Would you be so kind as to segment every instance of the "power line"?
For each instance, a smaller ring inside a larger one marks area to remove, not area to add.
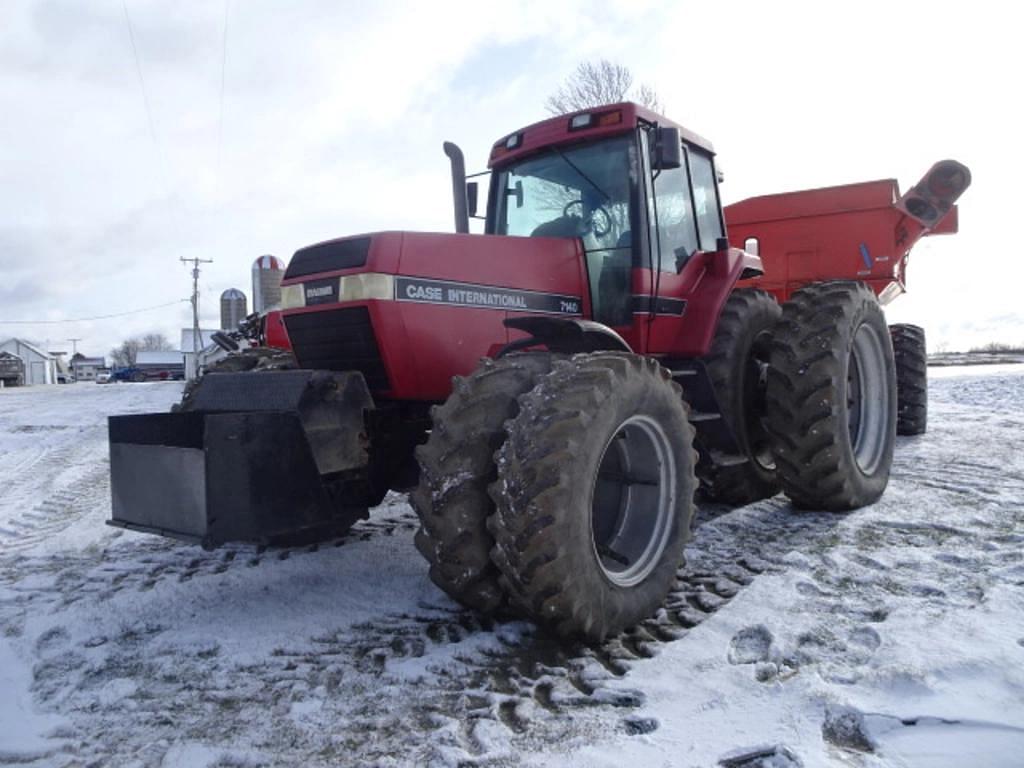
[[[156,174],[161,182],[162,190],[160,190],[166,201],[167,224],[170,238],[174,237],[181,229],[177,224],[177,214],[171,200],[172,188],[164,154],[161,150],[156,131],[153,113],[144,76],[133,26],[128,9],[127,0],[122,0],[122,6],[125,19],[136,71],[142,94],[148,129],[153,149],[154,162],[156,167]]]
[[[127,5],[127,0],[122,0],[122,4],[135,64],[138,79],[140,83],[149,130],[152,142],[154,146],[154,150],[158,150],[158,145],[153,117],[139,56],[132,25]]]
[[[112,314],[81,318],[73,319],[49,320],[6,320],[0,319],[0,325],[40,325],[61,324],[96,321],[122,317],[167,307],[182,303],[189,302],[189,299],[180,299],[174,301],[148,307]]]
[[[229,0],[224,0],[224,13],[222,47],[222,61],[219,104],[218,141],[217,157],[218,169],[218,182],[222,172],[223,135],[225,92],[227,47],[228,37]]]

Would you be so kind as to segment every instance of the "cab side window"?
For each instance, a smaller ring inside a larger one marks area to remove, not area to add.
[[[716,240],[724,235],[722,227],[714,169],[710,156],[695,150],[689,153],[689,161],[692,177],[694,198],[701,251],[714,251],[716,247]]]
[[[697,234],[693,205],[690,195],[689,173],[685,161],[680,168],[662,170],[654,181],[654,199],[650,200],[648,216],[651,230],[650,240],[655,249],[660,247],[659,260],[659,269],[674,273],[698,248]]]

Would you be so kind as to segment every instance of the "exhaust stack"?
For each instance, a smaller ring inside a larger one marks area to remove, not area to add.
[[[455,144],[451,142],[444,142],[443,147],[445,154],[450,158],[453,195],[455,228],[456,233],[469,233],[469,216],[466,186],[465,162],[462,150]]]

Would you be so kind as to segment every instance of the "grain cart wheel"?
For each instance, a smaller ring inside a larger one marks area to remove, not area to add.
[[[556,362],[553,371],[520,399],[521,414],[507,424],[508,438],[497,454],[498,478],[489,491],[497,509],[487,524],[496,541],[491,557],[502,573],[501,584],[515,605],[562,636],[580,636],[594,642],[618,632],[655,612],[673,584],[689,533],[696,485],[694,435],[681,389],[655,360],[624,353],[600,352]]]
[[[468,377],[456,379],[452,393],[444,404],[432,410],[433,428],[426,443],[415,450],[420,469],[419,485],[409,498],[422,524],[415,537],[416,547],[429,563],[431,579],[449,595],[463,604],[484,612],[493,612],[504,604],[504,594],[498,583],[498,571],[489,559],[493,541],[485,523],[494,510],[487,488],[497,478],[493,455],[505,439],[504,422],[518,414],[518,397],[533,388],[538,378],[551,370],[551,355],[543,352],[512,354],[497,360],[484,359],[479,368]]]
[[[717,466],[705,455],[697,468],[701,478],[701,492],[711,500],[740,505],[775,495],[780,489],[776,476],[770,438],[764,426],[766,384],[771,335],[782,311],[771,294],[756,289],[741,289],[733,292],[723,308],[712,346],[704,361],[725,420],[732,430],[743,453],[748,459],[746,464]]]
[[[785,305],[773,339],[767,390],[768,428],[773,437],[773,449],[782,488],[797,507],[836,510],[850,510],[875,502],[885,490],[891,468],[896,424],[896,382],[892,346],[884,317],[874,293],[864,283],[850,282],[815,283],[796,292]]]
[[[889,327],[894,350],[897,390],[898,415],[897,420],[897,435],[917,435],[925,433],[927,426],[927,355],[924,329],[914,325],[904,324],[896,324]]]

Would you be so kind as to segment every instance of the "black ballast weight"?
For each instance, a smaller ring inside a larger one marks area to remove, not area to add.
[[[229,541],[268,541],[309,530],[346,526],[365,512],[368,456],[365,413],[375,407],[362,373],[301,370],[250,373],[220,373],[204,377],[181,412],[109,417],[109,425],[113,526],[161,534],[211,547]]]

